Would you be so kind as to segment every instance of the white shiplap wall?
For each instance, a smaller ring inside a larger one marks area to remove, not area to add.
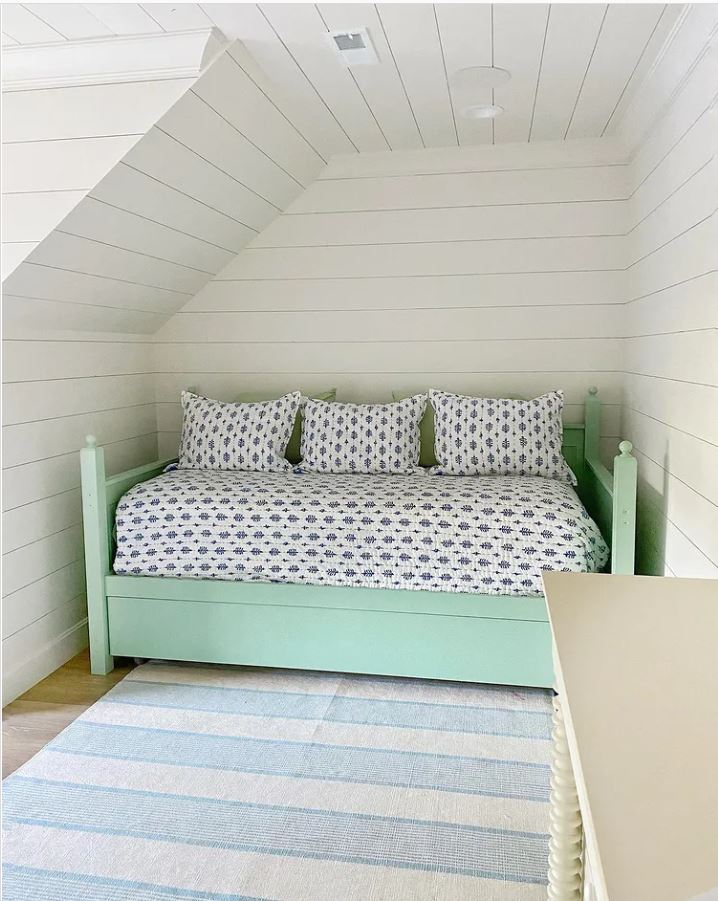
[[[5,703],[56,668],[87,644],[78,450],[91,431],[107,449],[108,470],[118,472],[155,458],[157,447],[150,346],[133,335],[17,331],[4,341],[3,511],[3,696]]]
[[[198,80],[28,91],[8,93],[4,112],[6,151],[8,174],[5,237],[30,253],[4,281],[5,387],[4,464],[5,469],[4,650],[3,689],[6,702],[63,662],[84,644],[85,626],[78,451],[90,431],[107,447],[109,469],[118,471],[154,458],[158,452],[151,335],[305,188],[325,162],[275,104],[261,73],[246,74],[249,64],[236,43],[219,56]]]
[[[112,280],[81,273],[87,258],[78,264],[64,254],[67,242],[79,240],[55,229],[81,205],[90,206],[87,195],[192,83],[185,79],[4,92],[3,99],[3,272],[13,271],[3,283],[3,499],[3,696],[5,703],[56,668],[87,643],[79,480],[79,450],[88,431],[107,444],[109,469],[119,471],[153,458],[157,446],[150,348],[133,333],[132,314],[120,308],[132,307],[134,287],[121,278]]]
[[[7,211],[14,216],[10,235],[39,242],[4,283],[4,321],[18,327],[45,327],[151,335],[296,197],[324,166],[324,160],[275,104],[258,74],[251,75],[241,46],[235,43],[218,56],[197,80],[68,88],[55,101],[61,107],[71,97],[69,124],[59,120],[44,96],[58,91],[24,91],[10,94],[9,133],[33,140],[3,148],[12,152],[6,161],[13,188],[23,187],[23,179],[41,179],[42,197],[66,197],[63,205],[51,211],[58,221],[40,216],[38,193],[10,195],[25,206]],[[80,133],[121,131],[132,121],[137,132],[110,166],[86,166],[83,156],[75,157],[89,141],[111,140],[109,135],[79,138]],[[25,164],[23,155],[36,145],[65,148],[63,158],[47,171],[31,154]],[[116,124],[102,105],[117,105]],[[82,191],[64,192],[69,183],[83,185]],[[71,92],[88,91],[82,102]],[[136,118],[126,107],[136,103]],[[142,90],[158,101],[151,105]],[[170,86],[158,92],[157,84]]]
[[[187,79],[171,79],[164,81],[93,85],[3,92],[2,112],[3,152],[2,192],[2,237],[3,279],[18,266],[82,199],[117,163],[192,83]]]
[[[625,169],[612,142],[549,145],[336,156],[318,179],[155,335],[160,448],[170,453],[176,449],[181,414],[176,400],[183,385],[194,385],[209,394],[225,398],[255,387],[281,390],[299,385],[308,390],[336,384],[342,397],[354,399],[388,398],[393,390],[424,390],[435,384],[451,390],[535,394],[558,385],[566,388],[567,419],[580,420],[586,387],[597,383],[605,403],[604,432],[608,446],[618,437],[624,266]]]
[[[623,430],[634,443],[639,461],[639,566],[642,572],[692,577],[718,578],[718,218],[718,114],[715,107],[718,90],[718,53],[709,44],[718,29],[718,5],[691,6],[669,47],[627,113],[623,136],[635,149],[629,175],[631,188],[629,250],[633,264],[629,273],[626,325]],[[654,125],[646,129],[646,120],[657,115]]]

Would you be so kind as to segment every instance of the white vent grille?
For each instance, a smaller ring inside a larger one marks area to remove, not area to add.
[[[363,28],[349,31],[335,31],[327,33],[327,39],[334,50],[347,67],[358,65],[378,64],[379,60],[367,29]]]

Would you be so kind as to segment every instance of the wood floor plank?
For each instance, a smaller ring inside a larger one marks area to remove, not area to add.
[[[108,691],[130,671],[132,667],[122,667],[105,676],[90,675],[88,665],[86,670],[69,666],[63,667],[43,680],[20,697],[25,700],[41,701],[59,703],[91,704],[103,694]]]
[[[2,736],[3,740],[2,759],[2,772],[3,778],[10,774],[32,757],[134,668],[134,664],[124,661],[108,676],[94,676],[90,673],[89,656],[85,650],[3,709]]]
[[[87,709],[87,705],[60,704],[43,702],[16,700],[4,711],[3,722],[3,755],[2,766],[3,778],[11,773],[34,755]]]

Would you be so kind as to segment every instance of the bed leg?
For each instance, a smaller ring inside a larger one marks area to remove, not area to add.
[[[97,447],[95,436],[87,435],[86,445],[81,451],[81,472],[86,579],[91,672],[98,675],[106,675],[114,669],[114,657],[110,654],[107,604],[105,580],[110,571],[110,538],[108,525],[104,454],[103,450]]]

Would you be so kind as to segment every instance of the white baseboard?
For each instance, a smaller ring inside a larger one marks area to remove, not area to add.
[[[39,649],[32,657],[10,671],[3,674],[2,685],[2,704],[5,706],[65,663],[88,646],[87,617]]]

